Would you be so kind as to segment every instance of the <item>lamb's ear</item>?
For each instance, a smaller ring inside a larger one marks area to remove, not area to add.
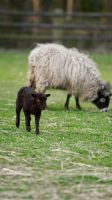
[[[36,93],[32,93],[32,97],[35,98],[37,97]]]
[[[46,94],[46,97],[49,97],[50,95],[51,94]]]

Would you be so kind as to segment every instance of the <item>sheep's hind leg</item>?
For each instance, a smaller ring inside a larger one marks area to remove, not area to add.
[[[81,110],[81,107],[79,102],[79,98],[77,97],[75,97],[76,107],[77,110]]]
[[[68,94],[66,99],[65,104],[64,106],[67,111],[69,111],[69,104],[71,95],[69,94]]]

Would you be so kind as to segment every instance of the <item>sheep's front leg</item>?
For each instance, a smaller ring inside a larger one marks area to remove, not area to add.
[[[36,134],[37,134],[41,133],[39,131],[39,124],[41,113],[37,114],[39,115],[35,115],[35,122],[36,130]]]
[[[69,94],[68,94],[65,102],[65,106],[64,104],[66,110],[68,111],[69,109],[69,103],[71,95]]]
[[[79,98],[77,97],[75,97],[76,104],[76,108],[77,110],[81,110],[81,107],[79,102]]]
[[[31,131],[30,122],[31,121],[31,117],[29,113],[24,113],[25,115],[26,130],[29,131],[27,132]]]

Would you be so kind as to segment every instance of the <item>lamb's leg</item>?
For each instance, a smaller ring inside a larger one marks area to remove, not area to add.
[[[77,97],[75,97],[76,104],[76,108],[77,110],[81,110],[81,107],[79,102],[79,98]]]
[[[66,99],[65,104],[64,106],[67,111],[69,110],[69,103],[71,95],[69,94],[68,94]]]
[[[29,113],[26,113],[24,112],[25,117],[26,129],[28,132],[31,131],[30,123],[31,119],[31,117]]]
[[[39,131],[39,124],[41,113],[38,113],[38,115],[35,115],[35,122],[36,130],[36,134],[37,134],[41,133]]]
[[[18,99],[16,102],[16,127],[18,128],[20,124],[20,114],[22,107],[19,103]]]

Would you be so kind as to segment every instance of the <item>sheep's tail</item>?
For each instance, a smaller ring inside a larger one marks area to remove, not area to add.
[[[35,73],[35,66],[31,66],[29,67],[28,76],[28,86],[34,88],[35,90],[36,86]]]

